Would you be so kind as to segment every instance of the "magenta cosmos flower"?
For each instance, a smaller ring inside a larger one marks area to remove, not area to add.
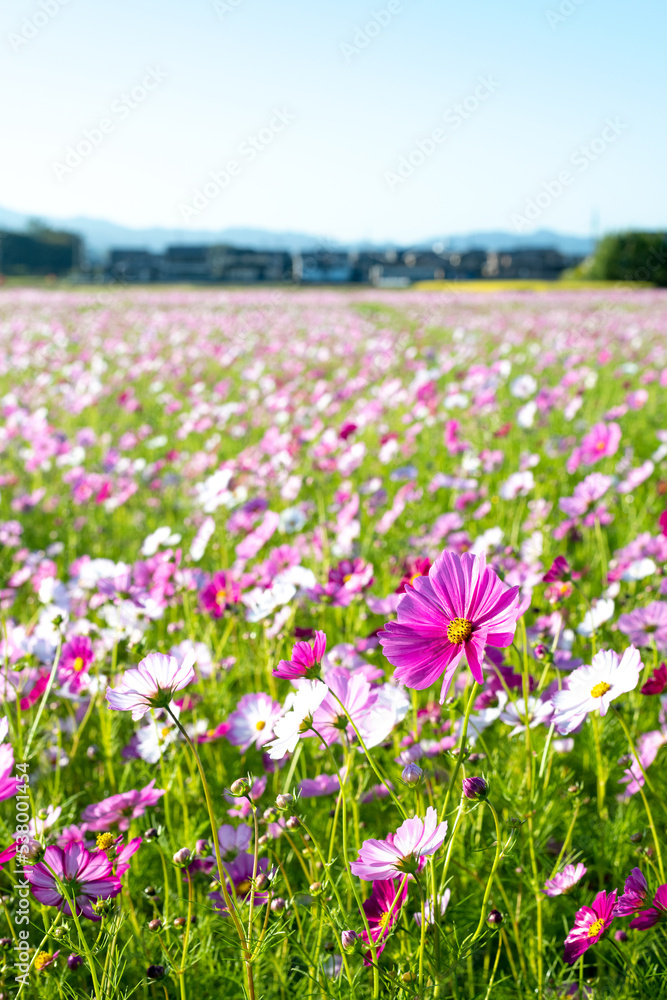
[[[617,893],[615,889],[610,895],[603,891],[597,894],[591,907],[585,905],[577,912],[573,929],[569,933],[565,941],[565,961],[571,965],[589,948],[597,942],[613,921]]]
[[[620,425],[614,422],[607,423],[601,422],[595,424],[581,442],[581,462],[588,465],[593,464],[604,457],[608,457],[616,453],[622,436]]]
[[[58,679],[63,684],[67,684],[71,692],[77,692],[81,687],[83,679],[87,679],[89,668],[94,658],[94,653],[91,641],[88,636],[76,636],[63,645],[58,668]]]
[[[636,913],[643,905],[648,893],[648,884],[643,874],[639,868],[634,868],[628,877],[625,882],[623,895],[619,898],[614,911],[614,916],[617,917],[627,916]]]
[[[664,884],[659,886],[655,893],[652,906],[638,913],[636,917],[630,922],[630,928],[642,930],[646,930],[667,918],[667,885]]]
[[[164,708],[170,704],[175,692],[184,688],[196,679],[194,668],[196,654],[191,650],[183,659],[181,663],[174,657],[159,653],[152,653],[139,662],[138,667],[125,671],[120,684],[115,688],[107,687],[106,697],[111,709],[132,712],[132,719],[136,721],[141,718],[152,708]]]
[[[658,649],[662,652],[667,652],[667,601],[653,601],[643,608],[639,608],[629,613],[623,614],[618,618],[618,629],[628,635],[632,645],[644,646],[650,645],[652,639],[654,640]]]
[[[48,906],[54,906],[71,916],[70,899],[75,898],[77,915],[84,915],[92,920],[100,920],[92,908],[97,899],[113,898],[121,892],[121,879],[113,874],[112,863],[103,851],[89,852],[81,842],[68,845],[64,850],[55,846],[46,847],[43,861],[33,866],[25,866],[24,877],[30,883],[32,893],[39,902]]]
[[[581,862],[576,865],[569,864],[564,866],[563,870],[550,879],[546,880],[543,891],[548,896],[552,897],[565,894],[576,884],[577,884],[586,872],[587,868]]]
[[[413,874],[424,867],[426,857],[435,853],[443,843],[447,832],[447,822],[438,823],[437,812],[434,807],[428,806],[424,821],[417,817],[405,820],[395,834],[389,834],[385,840],[368,839],[362,844],[357,861],[351,863],[350,867],[353,874],[366,881],[387,880],[399,875]]]
[[[492,568],[486,566],[485,556],[466,553],[461,556],[446,551],[436,561],[426,576],[418,577],[406,592],[398,607],[397,621],[385,625],[379,636],[386,657],[396,667],[395,678],[413,689],[429,688],[444,672],[440,701],[444,700],[455,670],[464,654],[474,678],[479,684],[483,683],[484,646],[506,647],[512,644],[519,612],[519,587],[509,587],[502,583]]]
[[[313,644],[303,641],[297,642],[293,647],[290,661],[280,660],[277,666],[273,671],[274,676],[290,680],[302,677],[309,679],[315,679],[319,677],[322,659],[326,649],[326,633],[316,630]]]
[[[214,618],[220,618],[229,606],[240,601],[241,591],[239,584],[232,579],[229,571],[220,571],[215,573],[209,583],[200,593],[200,603],[202,608]]]
[[[387,937],[393,925],[400,915],[401,909],[406,902],[408,889],[406,880],[397,880],[391,879],[374,881],[371,896],[363,902],[363,907],[370,929],[370,937],[375,944],[377,957],[381,954],[385,947]],[[372,965],[372,954],[370,950],[364,954],[364,965]],[[369,936],[365,928],[361,935],[363,941],[369,945]]]
[[[154,806],[165,793],[164,790],[154,788],[155,778],[141,790],[133,790],[111,796],[98,803],[90,805],[83,810],[82,817],[88,830],[97,831],[105,831],[117,823],[120,831],[128,830],[131,820],[144,814],[147,808]]]

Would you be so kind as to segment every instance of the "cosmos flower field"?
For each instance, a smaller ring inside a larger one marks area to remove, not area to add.
[[[0,888],[0,998],[195,998],[441,998],[667,997],[667,808],[664,773],[667,713],[667,293],[645,289],[483,295],[417,292],[4,289],[0,296]]]

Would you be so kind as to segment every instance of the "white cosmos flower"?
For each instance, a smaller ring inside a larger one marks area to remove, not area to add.
[[[319,680],[299,682],[296,694],[290,694],[285,704],[290,710],[274,723],[273,727],[274,739],[265,745],[271,759],[278,760],[283,758],[286,754],[294,751],[302,734],[310,729],[313,714],[320,705],[328,693],[328,687]]]
[[[576,630],[578,634],[585,636],[590,636],[602,624],[608,620],[613,616],[615,608],[614,600],[610,598],[602,598],[597,600],[593,606],[585,615],[583,620]]]
[[[624,652],[622,657],[612,650],[602,650],[595,655],[590,666],[579,667],[567,677],[564,688],[553,695],[554,716],[553,721],[559,733],[568,734],[578,727],[589,713],[598,708],[601,716],[605,716],[612,701],[635,688],[638,683],[642,665],[639,651],[632,645]]]
[[[657,568],[656,563],[650,558],[642,558],[631,563],[623,573],[621,579],[627,582],[640,580],[652,575],[656,572]]]
[[[506,724],[514,727],[508,735],[511,737],[526,730],[526,713],[528,717],[528,724],[531,729],[540,724],[547,724],[553,712],[553,706],[550,700],[544,701],[537,697],[529,696],[527,703],[527,713],[526,709],[526,701],[522,698],[509,702],[500,714],[500,720]]]

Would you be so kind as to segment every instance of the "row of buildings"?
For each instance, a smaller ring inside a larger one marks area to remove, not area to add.
[[[565,270],[579,264],[581,257],[567,256],[554,249],[522,249],[499,253],[476,249],[461,253],[429,250],[319,250],[298,254],[215,245],[207,246],[184,245],[168,247],[163,254],[134,249],[111,251],[106,274],[107,280],[130,283],[171,282],[244,284],[292,282],[298,284],[363,284],[384,287],[405,287],[417,281],[434,280],[465,280],[491,278],[556,280]]]
[[[99,280],[117,283],[223,283],[233,285],[258,284],[356,284],[403,288],[418,281],[433,280],[455,281],[490,278],[555,280],[567,269],[576,265],[582,258],[564,255],[555,249],[521,249],[498,253],[480,249],[463,252],[447,251],[438,244],[432,249],[357,250],[322,247],[303,253],[245,248],[228,245],[173,245],[160,254],[144,249],[113,249],[103,267],[87,264],[84,245],[77,235],[35,225],[24,233],[0,232],[0,274],[15,277],[34,275],[75,276],[82,280]]]

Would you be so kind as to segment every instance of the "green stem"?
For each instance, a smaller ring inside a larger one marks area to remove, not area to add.
[[[489,800],[484,800],[491,811],[494,819],[496,834],[496,848],[494,860],[492,868],[488,878],[483,899],[482,904],[479,922],[470,942],[471,946],[478,937],[482,931],[487,915],[487,908],[493,882],[499,863],[502,850],[499,820],[495,809]]]

